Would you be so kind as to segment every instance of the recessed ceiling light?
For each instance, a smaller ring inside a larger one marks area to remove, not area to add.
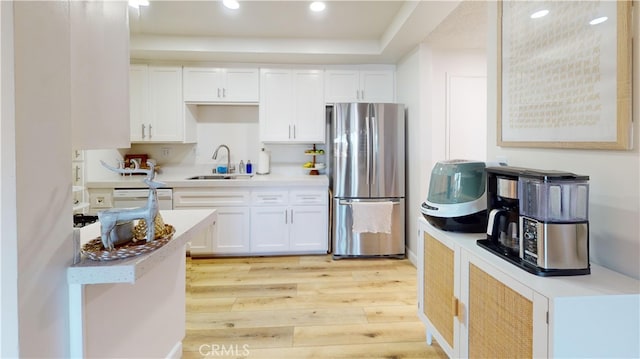
[[[223,5],[228,8],[234,10],[239,8],[239,2],[236,0],[223,0]]]
[[[310,9],[315,12],[319,12],[325,10],[326,6],[324,2],[317,1],[310,3]]]
[[[137,9],[138,8],[141,6],[149,6],[149,1],[147,0],[129,0],[128,3],[128,5]]]
[[[589,24],[592,25],[596,25],[604,22],[608,20],[608,17],[604,16],[602,17],[596,18],[590,21]]]
[[[549,14],[549,10],[543,9],[544,10],[540,10],[532,14],[530,17],[533,19],[541,18]]]

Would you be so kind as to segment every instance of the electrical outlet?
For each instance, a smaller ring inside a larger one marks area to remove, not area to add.
[[[170,157],[171,153],[171,149],[168,147],[162,147],[161,150],[161,156],[162,158],[166,158]]]

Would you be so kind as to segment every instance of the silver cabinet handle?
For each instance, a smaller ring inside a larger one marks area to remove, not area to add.
[[[151,124],[148,125],[149,131],[149,139],[153,138],[152,137],[152,128]]]
[[[296,136],[296,127],[294,123],[293,128],[293,137],[295,140]]]
[[[288,126],[289,131],[288,138],[291,139],[291,125]]]
[[[288,224],[288,216],[287,216],[288,214],[286,210],[284,211],[285,215],[285,224]]]
[[[295,223],[294,222],[293,209],[291,209],[291,224]]]
[[[80,180],[79,171],[80,173],[80,167],[76,165],[75,168],[75,182],[79,182]]]
[[[143,124],[141,125],[142,131],[142,139],[145,139],[145,125]]]
[[[223,88],[222,91],[223,96],[221,97],[226,98],[226,88]]]
[[[220,88],[217,88],[217,97],[220,98]]]

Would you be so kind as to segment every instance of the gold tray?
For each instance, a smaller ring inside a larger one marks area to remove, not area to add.
[[[163,246],[171,240],[175,232],[175,228],[169,224],[165,224],[165,231],[166,235],[149,242],[142,240],[135,242],[131,241],[117,247],[113,250],[109,251],[104,248],[100,237],[91,240],[82,246],[81,253],[91,260],[102,261],[107,261],[127,258],[139,255],[153,251]]]

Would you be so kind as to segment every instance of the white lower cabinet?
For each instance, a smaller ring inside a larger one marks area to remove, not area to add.
[[[326,253],[328,249],[328,202],[326,190],[319,189],[317,190],[299,190],[261,191],[257,190],[252,193],[251,226],[251,253]]]
[[[275,190],[256,188],[173,188],[174,209],[213,208],[217,210],[217,218],[215,230],[191,242],[191,254],[197,256],[209,256],[271,254],[297,254],[328,253],[328,196],[326,188],[315,187],[310,189],[299,189],[293,190],[279,189]]]
[[[217,219],[215,228],[210,233],[206,233],[197,240],[192,241],[190,245],[190,252],[192,256],[206,255],[245,254],[249,252],[249,229],[250,221],[249,200],[250,190],[232,189],[228,190],[222,189],[194,188],[173,188],[174,210],[186,209],[211,208],[217,210]]]
[[[476,245],[482,234],[457,233],[442,231],[428,224],[424,218],[418,219],[418,315],[425,324],[428,345],[434,337],[449,357],[487,358],[492,357],[518,358],[523,357],[640,357],[640,347],[636,339],[640,336],[639,310],[640,306],[640,281],[592,264],[590,276],[541,277],[529,273]]]

